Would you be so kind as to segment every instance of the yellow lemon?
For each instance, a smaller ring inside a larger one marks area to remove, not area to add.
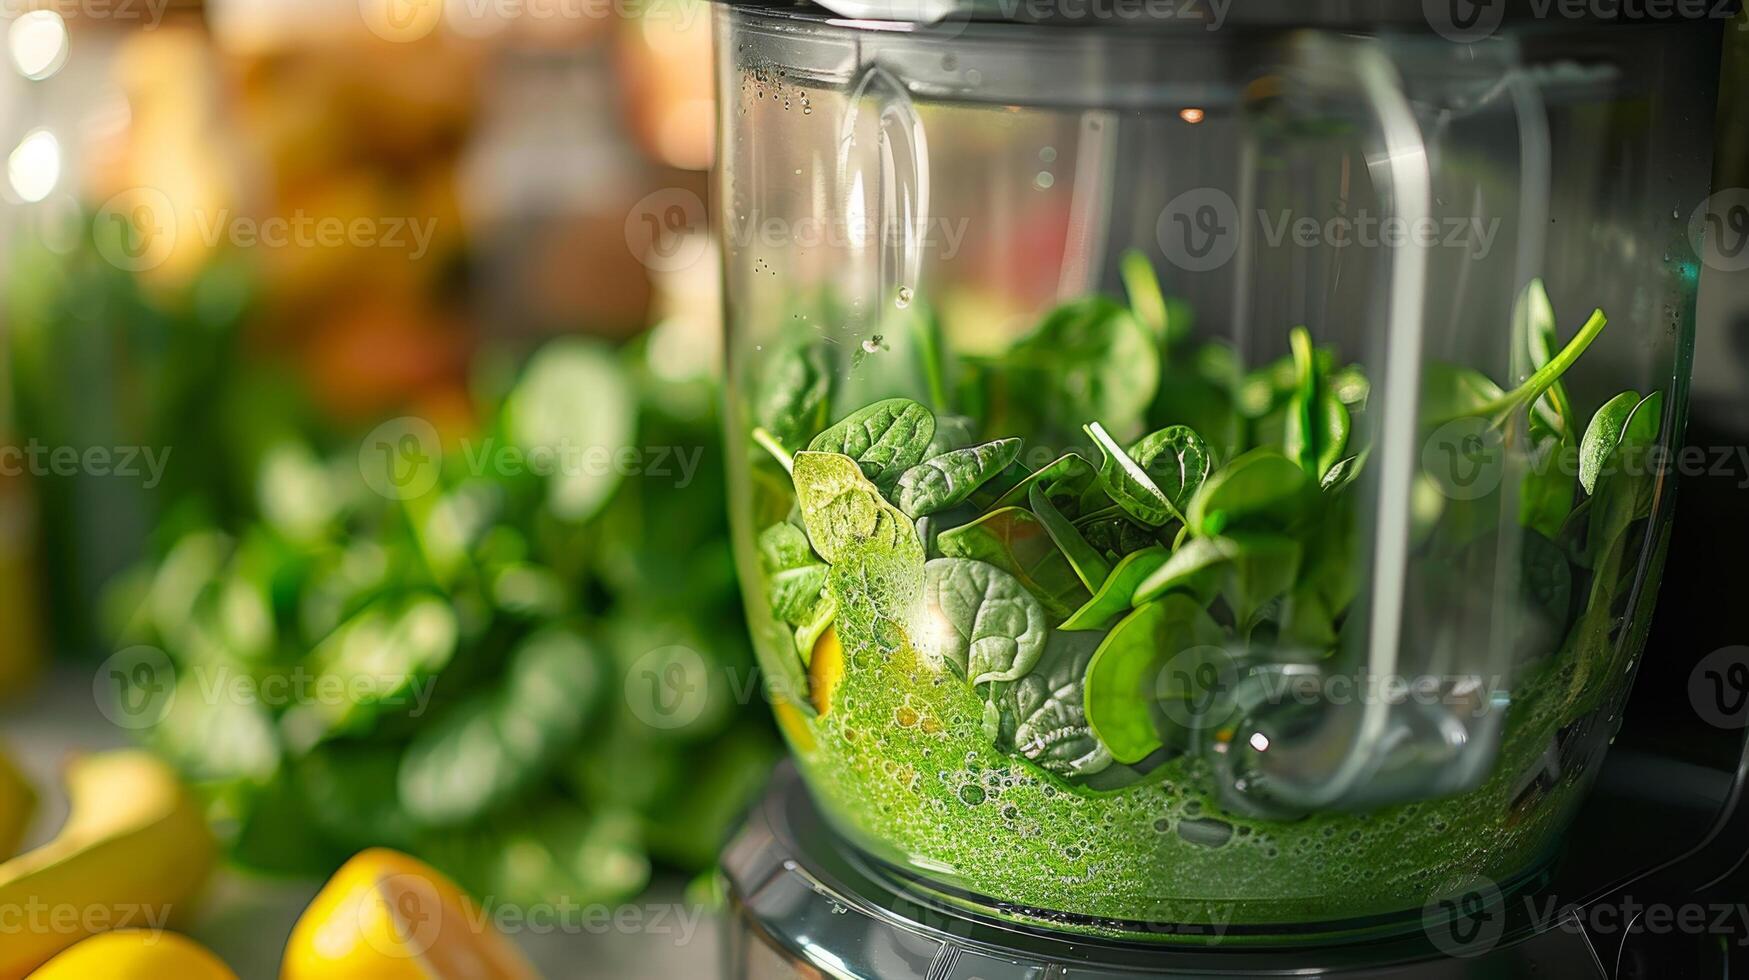
[[[30,980],[140,980],[237,980],[236,975],[212,953],[200,945],[177,934],[152,930],[124,930],[100,934],[84,940],[63,951],[30,975]]]
[[[389,849],[370,849],[356,855],[338,870],[301,916],[288,940],[281,971],[282,980],[520,980],[538,976],[509,943],[497,933],[486,915],[446,877],[416,859]]]
[[[810,699],[818,712],[823,715],[829,710],[833,693],[844,676],[844,653],[834,626],[824,630],[816,641],[808,666],[809,688]]]

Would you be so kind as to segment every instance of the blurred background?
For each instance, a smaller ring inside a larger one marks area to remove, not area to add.
[[[46,844],[71,850],[76,907],[158,902],[245,978],[275,976],[293,924],[324,880],[358,851],[383,846],[420,858],[493,910],[560,909],[557,928],[506,928],[549,975],[651,976],[703,972],[714,960],[707,920],[682,934],[679,922],[713,901],[706,869],[778,754],[744,638],[726,543],[715,391],[720,343],[716,272],[701,213],[713,128],[708,7],[700,0],[86,0],[14,3],[0,20],[0,526],[0,859]],[[208,830],[145,838],[121,817],[68,848],[64,821],[120,804],[79,774],[78,761],[131,745],[167,763]],[[214,875],[164,875],[130,893],[115,882],[117,863],[217,864]],[[643,926],[595,929],[589,908],[642,908]],[[29,862],[0,865],[0,904],[29,884]],[[655,906],[672,906],[665,930],[648,922]]]

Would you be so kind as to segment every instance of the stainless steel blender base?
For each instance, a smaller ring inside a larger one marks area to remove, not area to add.
[[[1169,976],[1300,976],[1458,978],[1532,975],[1552,979],[1609,977],[1582,931],[1559,921],[1524,936],[1507,929],[1505,939],[1478,956],[1447,957],[1424,935],[1350,944],[1233,944],[1205,936],[1193,947],[1097,939],[1010,924],[939,902],[905,886],[834,834],[819,816],[792,765],[785,762],[722,860],[733,907],[725,948],[727,977],[754,980],[825,977],[938,980],[1005,980],[1009,978],[1091,980]]]

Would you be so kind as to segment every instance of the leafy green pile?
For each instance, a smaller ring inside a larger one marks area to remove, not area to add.
[[[984,701],[986,737],[1044,769],[1099,789],[1124,786],[1185,752],[1212,759],[1238,719],[1235,702],[1206,698],[1213,672],[1259,673],[1290,663],[1355,664],[1365,626],[1361,529],[1370,433],[1368,377],[1296,327],[1285,358],[1246,371],[1228,346],[1188,343],[1188,310],[1163,296],[1147,261],[1133,254],[1123,262],[1129,305],[1096,295],[1065,303],[999,356],[953,358],[927,314],[916,314],[846,364],[834,362],[834,345],[803,335],[771,349],[752,388],[756,478],[761,567],[772,620],[794,633],[775,665],[798,684],[821,632],[834,626],[847,650],[913,651],[971,685]],[[1661,395],[1626,392],[1600,406],[1584,425],[1561,379],[1605,327],[1599,310],[1563,345],[1540,282],[1521,300],[1513,328],[1535,371],[1510,391],[1474,370],[1437,364],[1423,382],[1421,437],[1437,445],[1446,426],[1498,457],[1517,483],[1518,527],[1499,528],[1503,489],[1469,493],[1458,476],[1420,466],[1413,494],[1407,645],[1491,643],[1498,548],[1515,541],[1520,559],[1500,584],[1526,613],[1514,664],[1545,662],[1554,653],[1574,665],[1573,696],[1598,697],[1618,631],[1655,483],[1622,461],[1660,438]],[[1028,454],[1016,432],[1058,448]]]
[[[400,498],[371,491],[366,473],[381,456],[355,442],[323,460],[307,442],[283,441],[266,454],[257,482],[257,517],[239,527],[183,522],[160,559],[117,585],[110,599],[119,642],[161,648],[174,666],[174,697],[146,737],[210,794],[213,815],[246,866],[323,875],[361,847],[387,845],[425,857],[479,894],[504,903],[617,901],[642,889],[656,860],[688,871],[706,867],[777,755],[768,720],[734,696],[753,676],[727,536],[713,381],[656,376],[637,346],[622,355],[590,342],[566,339],[542,347],[501,397],[483,397],[485,429],[443,455],[435,487]],[[493,461],[567,443],[582,447],[665,447],[636,473],[576,465],[545,473]],[[662,714],[637,700],[697,691],[688,711]],[[687,483],[673,452],[702,461]]]

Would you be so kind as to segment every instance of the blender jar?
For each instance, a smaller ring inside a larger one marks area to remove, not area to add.
[[[1548,858],[1613,730],[1641,645],[1669,513],[1663,464],[1682,422],[1697,274],[1683,229],[1707,190],[1716,23],[1509,22],[1483,38],[1422,22],[1308,21],[1286,4],[1245,3],[1221,22],[1186,18],[1047,25],[931,7],[927,24],[868,7],[719,6],[719,226],[725,261],[732,510],[747,606],[777,718],[815,803],[833,828],[899,883],[1009,919],[1093,933],[1160,936],[1211,923],[1258,935],[1378,928],[1480,878],[1510,890]]]

